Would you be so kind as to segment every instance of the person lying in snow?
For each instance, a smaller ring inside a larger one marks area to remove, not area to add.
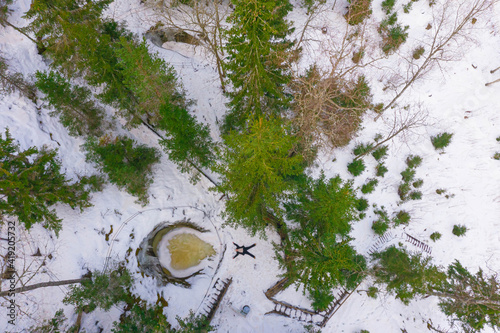
[[[255,256],[249,252],[247,251],[252,248],[257,244],[255,243],[252,245],[247,247],[243,246],[240,246],[233,242],[233,243],[236,247],[235,251],[237,252],[233,258],[233,259],[237,257],[237,256],[241,254],[242,255],[248,254],[249,255],[255,259]]]

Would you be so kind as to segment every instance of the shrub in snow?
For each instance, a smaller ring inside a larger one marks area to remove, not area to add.
[[[356,205],[356,209],[361,212],[361,211],[365,211],[368,207],[368,203],[367,199],[363,198],[359,198]]]
[[[375,189],[376,185],[378,184],[378,180],[376,179],[370,179],[367,183],[362,186],[361,191],[364,194],[372,193]]]
[[[445,132],[438,135],[434,136],[431,137],[431,141],[433,145],[436,150],[446,148],[444,147],[448,146],[451,141],[453,134],[447,133]]]
[[[442,234],[438,232],[434,232],[430,235],[430,239],[435,242],[436,241],[440,239],[442,235],[440,235]]]
[[[383,163],[379,163],[376,168],[376,176],[383,177],[384,177],[385,173],[387,173],[388,169],[387,168]]]
[[[365,154],[370,151],[373,147],[373,144],[371,143],[366,144],[364,143],[360,143],[362,144],[358,144],[353,150],[353,152],[356,156],[360,155]]]
[[[453,228],[452,233],[455,235],[460,237],[461,236],[465,235],[465,234],[467,231],[468,230],[465,225],[454,225]]]
[[[354,176],[358,176],[359,175],[364,171],[366,167],[363,160],[359,159],[360,160],[356,160],[349,164],[347,168],[350,173]]]
[[[410,221],[411,217],[409,213],[405,211],[399,211],[396,215],[394,219],[393,218],[393,223],[397,226],[401,224],[407,225]]]
[[[388,146],[385,146],[385,145],[378,148],[374,151],[372,152],[372,156],[378,161],[379,161],[385,157],[387,156]]]
[[[34,223],[41,223],[45,228],[55,231],[56,236],[62,227],[61,222],[52,206],[58,203],[66,204],[73,208],[83,209],[92,206],[90,202],[90,192],[102,189],[102,179],[96,176],[86,177],[79,177],[79,181],[71,183],[61,171],[62,166],[57,157],[57,151],[44,148],[31,147],[26,150],[21,150],[10,134],[8,129],[5,130],[5,140],[0,133],[0,198],[0,222],[2,216],[16,216],[21,223],[29,230]]]

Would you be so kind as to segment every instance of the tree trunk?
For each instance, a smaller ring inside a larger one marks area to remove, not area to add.
[[[3,291],[0,292],[0,297],[3,296],[8,296],[10,292],[15,294],[41,288],[53,286],[58,286],[71,284],[80,283],[86,280],[90,280],[87,278],[81,278],[77,279],[67,280],[56,281],[52,281],[40,283],[28,286],[20,287],[13,290],[9,290]]]

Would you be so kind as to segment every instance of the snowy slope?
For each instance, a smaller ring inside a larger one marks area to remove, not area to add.
[[[150,203],[146,208],[135,204],[135,198],[110,185],[92,197],[94,206],[81,213],[66,207],[57,207],[58,215],[65,220],[59,239],[36,224],[29,233],[18,226],[18,267],[32,263],[28,271],[40,269],[29,283],[78,278],[88,270],[102,270],[109,252],[112,263],[128,259],[127,265],[137,282],[133,292],[154,303],[161,294],[170,305],[164,310],[171,323],[177,315],[186,316],[190,310],[199,311],[202,300],[216,278],[234,279],[212,323],[219,332],[303,332],[302,323],[276,315],[264,315],[274,307],[263,293],[279,279],[280,272],[271,243],[280,239],[271,232],[267,241],[251,237],[242,229],[222,228],[221,212],[224,204],[219,195],[209,190],[212,184],[204,179],[194,186],[164,155],[154,170],[154,182],[150,189]],[[391,230],[398,237],[405,232],[430,245],[435,263],[445,266],[457,258],[474,272],[479,266],[489,273],[500,272],[500,167],[500,161],[491,158],[500,148],[496,138],[500,136],[500,82],[488,87],[483,84],[500,78],[500,70],[491,75],[490,70],[500,66],[500,9],[498,5],[480,19],[467,35],[477,41],[455,46],[456,61],[443,63],[410,88],[399,102],[403,104],[421,103],[428,113],[426,124],[389,142],[388,172],[372,194],[365,195],[370,202],[386,208],[390,214],[402,209],[409,211],[412,217],[411,225]],[[159,222],[180,220],[186,217],[204,224],[220,236],[219,252],[226,243],[227,249],[217,275],[195,277],[192,290],[174,286],[160,287],[150,278],[140,277],[134,253],[142,240]],[[425,332],[429,318],[435,327],[449,328],[446,317],[440,313],[436,298],[414,301],[407,307],[390,295],[380,294],[376,300],[366,297],[367,281],[358,288],[328,323],[323,332],[357,332],[363,328],[373,333],[398,332]],[[32,102],[15,93],[0,99],[0,128],[8,127],[23,149],[33,146],[57,148],[67,175],[92,174],[96,170],[88,164],[79,148],[84,141],[71,137],[42,104],[40,113]],[[158,48],[151,44],[151,49],[175,67],[190,99],[197,100],[193,111],[199,120],[209,124],[214,138],[218,137],[216,121],[224,114],[226,100],[221,91],[215,67],[201,52],[183,53]],[[51,287],[16,295],[16,303],[20,308],[15,329],[0,319],[0,331],[20,332],[53,316],[57,309],[63,308],[71,324],[77,319],[72,307],[61,304],[67,287]],[[357,137],[347,147],[321,152],[317,165],[311,172],[316,176],[322,169],[328,177],[340,174],[344,179],[352,178],[345,167],[353,160],[352,149],[356,143],[371,141],[375,134],[389,132],[393,110],[389,109],[383,117],[375,121],[375,114],[367,114]],[[28,76],[47,67],[31,42],[10,27],[0,29],[0,49],[12,69]],[[329,66],[320,42],[330,38],[346,24],[341,14],[347,2],[338,0],[334,11],[327,10],[311,23],[310,40],[298,69],[302,70],[314,62]],[[141,34],[157,22],[155,14],[142,7],[139,0],[116,0],[107,13],[118,20],[125,20],[132,31]],[[408,153],[423,157],[423,163],[417,170],[417,177],[424,180],[422,200],[398,204],[397,190]],[[409,39],[400,52],[409,51],[423,35],[431,14],[426,0],[414,4],[411,14],[399,14],[400,20],[411,27]],[[367,68],[365,72],[373,88],[376,101],[389,102],[395,92],[382,90],[387,67],[398,71],[403,65],[395,55],[381,61],[381,67]],[[84,316],[82,324],[88,332],[109,332],[121,310],[114,308],[107,313],[99,310]],[[355,225],[352,234],[358,252],[366,254],[377,238],[370,227],[375,215],[370,210],[366,218]],[[440,153],[433,148],[429,137],[445,131],[454,134],[451,144]],[[299,292],[291,288],[276,298],[303,307],[310,307],[310,302]],[[28,24],[20,17],[29,7],[30,0],[19,0],[13,7],[12,23],[19,26]],[[144,127],[131,131],[133,139],[158,148],[155,136]],[[253,250],[256,260],[246,256],[232,259],[233,241],[241,245],[258,244]],[[357,187],[375,176],[375,159],[366,156],[367,170],[354,180]],[[373,39],[378,38],[375,30],[383,15],[378,0],[373,3],[374,13],[370,19]],[[297,9],[289,16],[299,29],[305,22],[305,10]],[[454,224],[465,224],[469,230],[465,237],[458,238],[450,233]],[[247,304],[252,307],[247,318],[236,314],[232,307],[239,308]],[[431,242],[428,236],[437,230],[444,236],[437,242]],[[42,267],[40,257],[33,257],[38,248],[47,257]],[[436,193],[436,189],[446,189],[449,199]],[[332,33],[324,36],[320,30],[325,26]],[[403,240],[394,240],[404,242],[410,250],[419,250]],[[2,313],[7,303],[1,299]],[[334,1],[328,1],[326,6],[331,9]],[[8,285],[3,280],[2,291]]]

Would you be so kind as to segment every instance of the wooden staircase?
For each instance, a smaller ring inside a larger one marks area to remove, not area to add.
[[[223,282],[219,277],[213,285],[214,292],[208,295],[204,300],[205,304],[205,308],[202,310],[205,312],[208,322],[211,322],[220,304],[228,289],[232,282],[232,278],[227,279]]]

